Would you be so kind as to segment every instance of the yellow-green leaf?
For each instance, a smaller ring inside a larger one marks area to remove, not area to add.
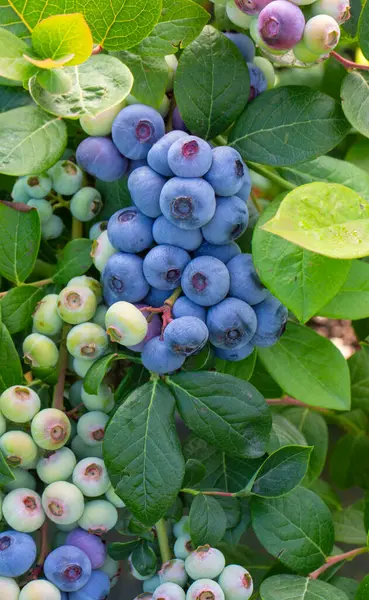
[[[64,64],[71,66],[80,64],[86,61],[91,54],[93,47],[92,35],[89,27],[84,17],[81,13],[68,14],[52,16],[38,23],[32,33],[32,45],[33,49],[41,58],[56,61],[67,58],[71,54],[74,56]]]
[[[352,190],[339,184],[317,183],[312,183],[297,188],[285,196],[275,217],[266,223],[262,228],[313,252],[334,258],[350,259],[363,257],[369,255],[369,203]]]
[[[20,81],[27,80],[35,71],[35,67],[28,62],[24,57],[23,54],[29,50],[29,48],[26,43],[19,39],[12,33],[4,28],[0,28],[0,75],[9,79]]]
[[[59,59],[55,60],[51,58],[47,58],[43,59],[33,57],[27,54],[23,55],[26,60],[33,65],[39,68],[48,70],[52,69],[59,68],[70,62],[73,59],[74,55],[73,53],[65,56]]]

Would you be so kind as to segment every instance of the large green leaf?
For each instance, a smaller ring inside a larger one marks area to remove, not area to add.
[[[326,316],[330,318],[355,320],[369,317],[369,264],[359,260],[352,261],[348,275],[342,286],[335,297],[318,311],[320,316]]]
[[[135,363],[141,364],[141,359],[139,355],[127,350],[126,352],[117,352],[103,356],[93,363],[84,378],[83,382],[83,386],[87,393],[96,395],[105,376],[115,361],[120,360],[128,360]]]
[[[48,169],[60,158],[66,146],[67,140],[67,131],[66,124],[60,119],[51,116],[36,106],[25,106],[0,114],[0,172],[9,175],[27,175],[33,173],[39,173]]]
[[[0,302],[3,322],[11,334],[16,333],[29,326],[32,320],[32,316],[37,304],[43,296],[44,292],[41,288],[33,286],[21,286],[9,290],[4,298]]]
[[[265,92],[253,100],[246,108],[236,123],[230,135],[230,143],[248,160],[274,166],[292,165],[315,158],[326,153],[339,143],[349,131],[349,125],[344,116],[341,107],[330,97],[315,90],[301,86],[291,86],[278,88]]]
[[[29,95],[24,89],[19,87],[5,86],[0,86],[0,113],[8,111],[12,109],[28,105],[33,104],[33,100]]]
[[[222,132],[229,127],[242,111],[247,101],[249,93],[249,79],[248,70],[244,59],[237,47],[221,33],[212,27],[206,26],[198,38],[189,45],[183,53],[176,73],[174,89],[176,98],[180,112],[188,128],[195,134],[205,138],[211,138]]]
[[[194,431],[197,435],[230,455],[251,458],[258,458],[264,454],[269,438],[271,427],[271,418],[269,409],[263,397],[251,384],[231,376],[213,372],[198,372],[196,373],[180,373],[168,379],[168,383],[176,398],[178,410],[189,428]]]
[[[191,538],[195,547],[205,544],[215,546],[224,536],[226,529],[227,521],[225,513],[222,507],[216,499],[210,496],[199,494],[194,499],[192,503],[189,515],[189,525]]]
[[[11,32],[4,28],[0,27],[0,76],[13,80],[20,81],[26,81],[36,70],[34,66],[29,63],[23,56],[29,49],[29,48],[25,42],[19,39]]]
[[[368,461],[369,447],[369,439],[363,431],[359,434],[354,434],[350,433],[342,437],[334,446],[330,463],[331,477],[334,484],[343,489],[347,489],[356,486],[363,487],[369,490],[369,465]]]
[[[130,70],[134,79],[132,93],[138,101],[156,108],[159,108],[164,96],[168,80],[168,66],[163,56],[152,56],[126,51],[122,51],[116,55]]]
[[[355,600],[366,600],[369,596],[369,575],[367,575],[361,582],[359,586]],[[368,53],[369,55],[369,51],[368,49]]]
[[[257,357],[254,370],[252,375],[250,379],[250,383],[259,390],[262,395],[266,398],[279,398],[283,395],[283,391],[264,366],[264,365],[258,356]]]
[[[257,473],[251,490],[253,494],[261,497],[272,498],[283,496],[289,493],[299,485],[305,476],[307,471],[310,455],[312,448],[298,445],[289,445],[280,448],[270,455],[261,466]]]
[[[350,267],[350,261],[333,259],[309,251],[304,248],[266,231],[262,228],[277,212],[281,203],[281,199],[275,199],[263,212],[254,231],[252,246],[254,263],[262,281],[296,316],[300,322],[305,323],[323,306],[336,295],[347,277]]]
[[[224,360],[217,358],[215,364],[217,372],[227,374],[244,380],[249,381],[253,373],[255,366],[257,354],[255,349],[250,356],[240,361],[234,362]]]
[[[353,127],[365,136],[369,138],[369,118],[368,114],[369,108],[369,74],[364,71],[353,71],[347,74],[342,84],[341,91],[342,106],[346,117]]]
[[[102,195],[104,201],[104,205],[101,212],[99,214],[99,220],[109,219],[115,212],[121,209],[132,205],[132,201],[130,195],[127,185],[127,177],[123,177],[113,182],[104,182],[100,180],[96,180],[96,187]]]
[[[82,275],[91,267],[92,263],[91,252],[92,244],[92,240],[84,239],[76,239],[67,243],[59,255],[55,273],[53,277],[54,283],[62,284],[66,284],[71,278]]]
[[[0,321],[0,362],[1,366],[0,373],[0,394],[10,387],[21,383],[23,376],[21,363],[13,341],[5,325]]]
[[[274,413],[272,416],[273,420],[272,431],[270,441],[268,447],[268,452],[273,452],[285,446],[296,444],[302,446],[308,446],[307,442],[303,434],[298,430],[296,426],[279,413]]]
[[[333,548],[334,538],[334,530],[332,517],[328,508],[322,500],[308,489],[300,487],[283,497],[274,499],[268,499],[254,497],[251,502],[252,518],[252,525],[257,537],[266,550],[291,569],[302,574],[308,574],[323,564]]]
[[[365,546],[367,542],[367,532],[364,525],[364,504],[362,500],[357,503],[334,512],[333,516],[335,532],[335,540],[339,543],[345,543]]]
[[[301,577],[294,575],[285,575],[281,574],[270,577],[263,582],[260,589],[261,600],[348,600],[347,596],[343,591],[324,581]]]
[[[369,347],[363,343],[361,349],[353,354],[348,360],[348,365],[350,372],[351,388],[352,408],[360,408],[369,413]]]
[[[32,98],[45,110],[55,115],[65,118],[77,118],[84,115],[94,116],[119,103],[129,94],[133,84],[133,77],[130,71],[118,58],[104,54],[100,54],[92,57],[84,63],[78,66],[64,68],[64,72],[71,80],[71,90],[63,94],[53,94],[41,86],[36,76],[30,80],[29,87]]]
[[[38,212],[34,209],[29,210],[17,210],[16,205],[10,203],[0,202],[0,274],[17,285],[25,281],[32,271],[38,254],[41,234]]]
[[[117,493],[124,501],[136,518],[146,525],[151,526],[163,516],[173,503],[181,487],[184,474],[184,461],[175,427],[174,417],[175,401],[167,387],[155,380],[135,390],[116,411],[107,427],[104,439],[104,457],[110,478]]]
[[[259,355],[265,366],[277,382],[289,395],[293,396],[309,405],[342,410],[350,410],[350,386],[349,373],[346,361],[337,348],[327,339],[320,336],[311,329],[288,321],[285,333],[274,346],[267,348],[258,348]]]

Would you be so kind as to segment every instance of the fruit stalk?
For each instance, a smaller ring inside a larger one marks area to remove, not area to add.
[[[54,389],[52,405],[55,409],[63,410],[64,389],[66,372],[67,369],[68,353],[66,345],[66,339],[69,332],[73,325],[68,324],[64,324],[62,334],[60,345],[59,354],[59,360],[58,381]]]
[[[341,63],[345,68],[349,70],[353,69],[362,70],[369,70],[369,65],[359,64],[357,64],[357,63],[346,58],[334,51],[331,51],[331,56]]]
[[[161,557],[163,564],[167,562],[172,558],[171,554],[168,537],[166,527],[166,523],[164,517],[156,523],[156,528]]]
[[[342,554],[337,555],[332,557],[328,557],[325,563],[320,567],[309,575],[310,579],[318,579],[319,576],[332,566],[340,562],[348,560],[352,560],[356,557],[369,551],[368,547],[360,547]]]

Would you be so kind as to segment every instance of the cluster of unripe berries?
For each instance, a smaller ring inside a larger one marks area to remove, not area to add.
[[[129,558],[130,569],[133,576],[143,582],[143,593],[138,595],[134,600],[249,600],[253,593],[253,582],[250,573],[242,566],[233,564],[226,566],[225,557],[221,551],[208,545],[200,546],[194,551],[188,531],[188,517],[183,517],[173,526],[173,533],[176,538],[174,549],[175,558],[163,564],[158,572],[143,576],[139,574]]]

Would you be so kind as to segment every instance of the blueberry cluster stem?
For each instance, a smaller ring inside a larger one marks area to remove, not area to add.
[[[344,553],[333,556],[327,558],[325,563],[320,567],[309,575],[310,579],[318,579],[320,575],[324,573],[328,569],[332,566],[339,563],[343,561],[352,560],[358,556],[363,554],[369,552],[369,547],[360,547]]]
[[[229,492],[215,491],[208,491],[196,490],[189,488],[184,488],[180,490],[182,491],[180,492],[185,493],[192,495],[197,495],[199,494],[211,496],[230,497],[235,497],[239,494]]]
[[[78,239],[82,237],[83,237],[83,226],[82,222],[73,217],[72,222],[72,239]]]
[[[162,320],[163,324],[162,329],[162,334],[167,326],[172,320],[172,308],[176,300],[178,299],[182,292],[182,288],[178,286],[174,291],[172,295],[166,300],[165,299],[164,305],[158,308],[150,307],[143,307],[139,310],[142,312],[146,311],[152,314],[162,314]]]
[[[59,353],[59,361],[58,380],[55,386],[54,391],[52,404],[53,408],[56,408],[63,411],[64,390],[66,371],[67,369],[68,353],[66,345],[66,339],[69,332],[72,326],[68,324],[64,324],[61,339]]]
[[[40,530],[41,536],[40,550],[35,567],[32,570],[27,580],[36,580],[40,577],[43,567],[45,560],[49,553],[48,532],[48,519],[43,524]]]
[[[156,530],[162,561],[164,563],[168,562],[171,558],[171,554],[168,537],[167,532],[165,519],[161,518],[156,524]]]
[[[359,64],[356,63],[347,59],[341,55],[334,51],[331,51],[331,56],[341,63],[345,68],[349,70],[353,69],[360,70],[369,70],[369,65]]]

